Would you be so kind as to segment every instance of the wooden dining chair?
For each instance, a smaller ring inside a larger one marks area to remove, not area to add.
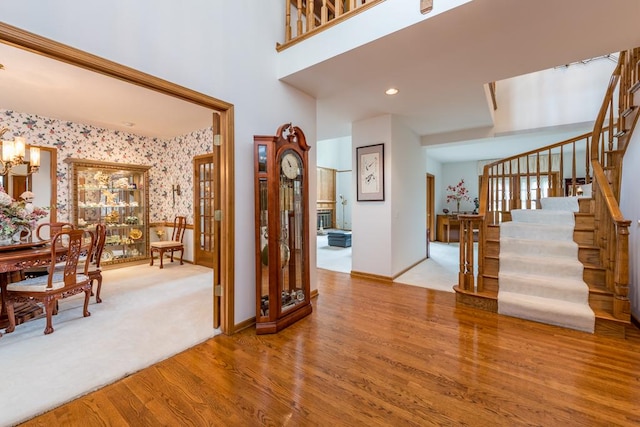
[[[92,295],[95,293],[97,303],[101,303],[100,293],[102,284],[102,278],[100,264],[102,254],[106,240],[106,226],[101,223],[96,225],[95,232],[89,230],[88,233],[94,233],[93,247],[90,252],[90,257],[83,262],[79,262],[77,268],[79,274],[84,273],[85,263],[89,263],[89,268],[87,269],[87,273],[91,280],[92,286]],[[66,265],[58,263],[55,268],[55,274],[59,275],[64,269]],[[94,293],[93,288],[93,284],[98,284]],[[59,278],[54,277],[54,281]]]
[[[38,240],[47,240],[51,238],[61,231],[68,229],[75,229],[74,224],[66,222],[47,222],[39,224],[37,228],[35,233]]]
[[[153,266],[154,262],[154,253],[158,253],[160,264],[160,269],[163,269],[163,260],[165,252],[170,252],[171,256],[169,257],[172,263],[174,260],[174,252],[180,251],[181,254],[180,259],[180,264],[183,265],[184,246],[183,243],[184,234],[186,229],[186,216],[176,216],[174,220],[172,236],[171,240],[165,241],[152,242],[150,245],[150,250],[151,258],[150,265]]]
[[[38,240],[43,241],[47,240],[64,230],[69,230],[77,228],[72,223],[64,222],[46,222],[38,225],[35,231],[35,236]],[[36,266],[24,269],[23,272],[25,278],[30,278],[47,275],[49,272],[49,266]]]
[[[9,333],[14,332],[16,324],[14,309],[14,303],[32,300],[36,300],[44,305],[46,314],[46,326],[43,334],[49,334],[53,332],[52,321],[52,316],[55,312],[58,300],[83,292],[85,293],[83,312],[84,317],[89,316],[88,306],[93,282],[88,274],[89,262],[84,263],[84,269],[81,273],[77,271],[80,256],[86,249],[89,260],[94,246],[94,235],[83,230],[68,230],[57,233],[52,240],[50,265],[55,265],[58,259],[57,250],[61,244],[68,248],[64,254],[64,270],[56,274],[52,272],[46,276],[46,281],[41,276],[13,283],[7,285],[5,299],[9,325],[4,332]],[[90,239],[89,245],[85,245],[85,239]]]

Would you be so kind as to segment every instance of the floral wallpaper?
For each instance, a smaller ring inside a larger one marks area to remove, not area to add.
[[[29,145],[57,148],[57,205],[59,221],[69,221],[71,216],[69,167],[63,160],[70,157],[84,159],[152,166],[149,172],[150,222],[172,221],[175,215],[186,215],[189,224],[193,224],[193,173],[192,158],[197,155],[213,152],[213,133],[211,128],[202,129],[170,139],[150,138],[129,133],[43,117],[4,109],[0,109],[0,128],[8,126],[9,130],[3,137],[9,139],[16,136],[25,136]],[[177,196],[173,207],[172,182],[181,186],[182,196]]]

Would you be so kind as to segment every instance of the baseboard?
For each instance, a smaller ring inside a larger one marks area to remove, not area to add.
[[[256,317],[252,317],[248,319],[239,323],[235,324],[233,330],[230,335],[237,333],[245,329],[247,329],[255,325],[256,323]]]
[[[396,274],[392,277],[392,281],[415,267],[424,261],[428,259],[428,257],[424,257],[408,267]]]
[[[393,280],[393,277],[387,276],[378,275],[369,273],[354,271],[353,269],[350,274],[351,274],[351,277],[377,281],[392,284]]]

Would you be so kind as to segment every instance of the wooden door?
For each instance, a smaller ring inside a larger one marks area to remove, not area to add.
[[[215,253],[216,249],[215,240],[216,235],[215,206],[216,201],[215,194],[215,166],[213,153],[194,157],[195,195],[194,237],[195,242],[194,259],[195,264],[206,266],[211,268],[215,268]]]
[[[214,272],[214,300],[213,304],[214,328],[220,327],[221,306],[222,300],[221,296],[220,267],[220,243],[221,239],[220,230],[220,213],[216,218],[216,212],[220,212],[220,203],[219,152],[221,147],[217,144],[220,140],[219,125],[219,115],[214,113],[214,123],[213,127],[214,141],[212,152],[194,157],[194,264],[212,268]]]
[[[436,237],[435,232],[436,232],[435,221],[435,177],[430,174],[426,174],[426,218],[427,222],[426,227],[429,232],[428,237],[430,241],[434,241]]]

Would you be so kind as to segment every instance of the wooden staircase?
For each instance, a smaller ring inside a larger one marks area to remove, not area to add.
[[[460,269],[458,285],[454,287],[458,303],[494,312],[498,311],[499,270],[500,264],[500,222],[510,221],[512,209],[539,209],[542,197],[566,196],[564,186],[564,170],[572,168],[571,180],[573,192],[577,187],[576,165],[584,166],[587,182],[593,185],[593,197],[578,199],[580,209],[575,214],[574,240],[578,245],[578,259],[584,265],[583,280],[589,287],[589,304],[596,316],[595,334],[625,337],[628,328],[635,328],[631,324],[628,294],[629,281],[628,228],[631,222],[623,218],[618,205],[620,195],[622,159],[638,120],[640,105],[640,48],[620,53],[620,62],[612,77],[592,133],[486,165],[482,181],[479,215],[460,215]],[[477,281],[474,276],[473,230],[479,230]],[[617,117],[614,106],[614,90],[618,90]],[[578,152],[584,152],[584,159],[579,158]]]
[[[626,336],[626,329],[631,323],[613,317],[613,294],[606,286],[606,269],[600,265],[600,248],[594,244],[595,229],[593,208],[594,204],[593,199],[579,199],[579,212],[575,213],[574,241],[578,244],[578,259],[584,266],[583,280],[589,287],[589,303],[596,316],[596,334],[620,337]],[[500,225],[489,225],[486,240],[486,248],[483,259],[484,269],[482,276],[484,291],[479,302],[477,297],[469,298],[466,293],[457,292],[458,301],[466,305],[471,305],[490,311],[497,312],[497,298],[499,286],[498,276],[499,271],[500,237]]]

